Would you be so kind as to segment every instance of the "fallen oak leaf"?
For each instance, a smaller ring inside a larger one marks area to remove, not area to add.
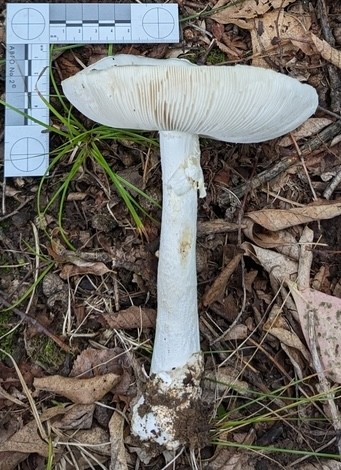
[[[122,376],[112,373],[111,373],[100,376],[96,376],[91,378],[80,379],[76,378],[64,377],[58,375],[40,378],[35,378],[33,384],[37,389],[54,393],[65,397],[77,404],[91,404],[102,399],[114,386],[118,384]]]
[[[91,429],[85,430],[79,430],[78,432],[70,431],[65,431],[65,435],[67,436],[69,442],[74,442],[78,444],[82,448],[88,448],[92,453],[96,455],[96,459],[99,456],[109,457],[111,453],[110,450],[110,440],[108,432],[104,429],[97,425],[93,425]],[[88,465],[82,468],[90,468]]]
[[[65,280],[71,277],[75,276],[93,274],[91,275],[102,276],[111,271],[104,263],[100,262],[90,262],[79,260],[76,262],[78,263],[73,265],[69,264],[65,264],[62,269],[60,273],[60,277]]]
[[[259,264],[275,279],[280,282],[286,281],[297,277],[298,263],[284,255],[271,250],[264,249],[245,241],[240,247],[245,250],[245,255],[251,257],[255,262]]]
[[[300,248],[294,235],[287,231],[283,230],[271,231],[263,228],[260,224],[256,223],[250,218],[245,218],[245,227],[243,231],[246,236],[254,243],[261,247],[266,249],[275,248],[280,252],[290,257],[292,259],[299,260]]]
[[[115,329],[154,328],[155,327],[156,319],[156,310],[148,308],[144,308],[136,306],[132,306],[124,310],[121,310],[118,312],[110,314],[102,314],[99,318],[104,320],[106,326]]]
[[[69,375],[70,377],[89,378],[99,375],[104,375],[110,373],[121,375],[123,366],[129,367],[126,363],[128,360],[123,349],[118,347],[114,348],[102,349],[104,350],[89,347],[81,352],[74,361],[72,369]]]
[[[112,262],[112,258],[105,253],[73,252],[75,251],[68,250],[57,240],[52,240],[50,246],[48,246],[48,251],[51,257],[59,264],[63,265],[60,276],[64,280],[77,275],[91,274],[101,276],[111,271],[104,263]]]
[[[214,219],[216,220],[204,221],[198,221],[197,228],[198,237],[215,234],[216,233],[224,233],[235,232],[243,228],[242,224],[231,223],[223,219]]]
[[[211,16],[213,20],[223,24],[234,24],[245,30],[249,30],[251,34],[253,65],[265,67],[270,67],[265,58],[267,56],[282,55],[293,50],[301,49],[305,54],[310,55],[314,52],[306,33],[311,28],[311,15],[305,13],[303,9],[298,5],[297,11],[286,12],[283,8],[293,2],[293,0],[249,0],[241,2],[232,2],[223,9],[228,0],[219,0],[215,8],[222,10]]]
[[[90,429],[93,423],[93,416],[95,409],[95,404],[86,405],[82,404],[74,404],[64,409],[65,413],[60,420],[54,422],[54,427],[60,429],[67,430],[71,430]]]
[[[14,452],[0,452],[0,470],[16,470],[21,462],[23,462],[29,455],[28,453]]]
[[[247,395],[250,389],[249,384],[241,379],[241,372],[236,368],[229,366],[218,367],[216,370],[209,370],[205,372],[203,377],[204,385],[204,390],[207,394],[208,391],[214,392],[211,397],[212,404],[218,397],[222,397],[228,393],[229,393],[229,389],[236,390],[243,396]]]
[[[36,453],[44,457],[48,457],[49,450],[48,443],[42,440],[38,433],[37,428],[36,422],[37,421],[33,420],[26,425],[7,440],[1,443],[0,449],[0,453],[5,452],[18,452],[27,454]]]
[[[296,141],[297,141],[303,138],[309,137],[318,133],[327,126],[334,122],[328,118],[311,118],[307,120],[307,121],[294,131],[290,133]],[[286,136],[281,138],[277,144],[278,146],[283,147],[287,147],[293,144],[293,140],[290,136]]]
[[[285,344],[285,345],[300,351],[307,361],[310,361],[310,355],[306,348],[302,342],[296,334],[292,331],[282,328],[271,327],[267,328],[264,327],[264,330],[279,340],[281,344]]]
[[[311,33],[311,38],[317,50],[324,59],[329,62],[335,66],[339,68],[341,68],[341,51],[338,50],[332,47],[327,41],[319,39],[315,34]]]
[[[306,32],[311,28],[311,17],[302,13],[296,14],[294,12],[288,13],[282,9],[268,12],[262,17],[248,21],[251,37],[253,56],[252,65],[267,67],[269,66],[264,57],[278,55],[284,56],[294,50],[301,49],[306,55],[311,55],[313,52],[310,42],[306,37]]]
[[[4,442],[1,442],[0,449],[0,455],[4,452],[17,452],[27,454],[36,453],[47,458],[50,452],[49,443],[44,441],[40,436],[37,427],[37,423],[35,419],[27,424],[22,428],[11,436]],[[40,421],[44,422],[57,416],[65,413],[65,409],[59,406],[56,406],[45,411],[40,417]]]
[[[224,268],[209,288],[204,295],[203,300],[203,304],[206,306],[211,305],[214,301],[219,300],[223,297],[228,281],[238,266],[243,255],[243,252],[236,254],[233,258]]]
[[[235,21],[252,19],[265,14],[267,12],[272,8],[283,8],[294,2],[296,0],[250,0],[242,1],[219,0],[215,6],[215,10],[220,10],[211,16],[212,19],[222,24],[228,24],[232,23],[236,25]]]
[[[97,425],[93,425],[90,430],[68,431],[63,431],[63,440],[56,441],[56,446],[66,449],[72,446],[73,462],[77,465],[65,465],[65,459],[59,466],[63,468],[77,468],[77,470],[86,470],[92,468],[108,468],[107,465],[110,455],[110,438],[108,432]]]
[[[341,215],[341,200],[330,201],[320,200],[304,207],[297,207],[289,209],[266,209],[247,213],[245,217],[253,220],[253,221],[267,230],[272,231],[282,230],[290,227],[308,223],[313,221],[330,219],[335,217]]]
[[[290,324],[286,319],[283,314],[282,310],[278,305],[274,305],[271,310],[268,318],[263,326],[263,330],[276,338],[280,341],[282,349],[286,351],[290,352],[294,349],[300,352],[307,362],[310,363],[311,359],[309,351],[293,329]],[[289,347],[287,348],[283,348],[283,345]]]

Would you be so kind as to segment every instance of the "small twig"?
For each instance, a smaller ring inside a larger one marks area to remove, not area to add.
[[[298,159],[297,155],[293,155],[286,158],[282,159],[272,167],[263,171],[257,175],[250,181],[233,188],[233,193],[238,197],[242,197],[247,189],[251,189],[253,190],[272,180],[295,164],[297,163]],[[222,195],[221,200],[224,203],[226,203],[227,198]]]
[[[270,168],[265,170],[254,177],[251,182],[244,183],[232,189],[233,193],[240,198],[244,195],[245,191],[251,189],[255,189],[275,178],[285,171],[286,171],[292,166],[298,163],[299,159],[295,151],[295,153],[281,160]],[[341,120],[339,120],[324,129],[318,134],[307,141],[300,149],[302,155],[309,155],[313,151],[319,148],[321,144],[325,144],[341,132]],[[228,197],[223,195],[221,197],[221,202],[225,205],[228,201]]]
[[[280,196],[278,190],[278,193],[275,193],[271,191],[268,189],[262,189],[262,192],[266,194],[268,196],[270,196],[274,198],[272,202],[272,203],[278,200],[288,203],[292,206],[300,207],[304,207],[305,205],[284,197]]]
[[[325,199],[330,199],[331,196],[337,187],[341,182],[341,165],[337,173],[331,181],[324,191],[323,195]]]
[[[5,185],[3,185],[3,189],[2,208],[2,214],[5,214],[1,217],[0,218],[0,222],[1,222],[11,217],[16,214],[29,202],[35,197],[33,196],[28,197],[24,202],[23,202],[13,211],[11,213],[7,214],[6,213],[5,202]]]
[[[308,172],[302,153],[293,134],[291,133],[290,132],[290,136],[296,150],[299,157],[304,171],[307,178],[308,183],[313,196],[313,198],[316,202],[317,198],[316,193],[312,185],[309,173]]]
[[[2,205],[1,212],[3,216],[6,214],[6,179],[4,176],[2,187]],[[4,219],[2,218],[0,218],[0,221]]]
[[[341,115],[333,112],[321,106],[318,106],[318,110],[323,112],[324,113],[329,115],[339,120],[341,120]]]

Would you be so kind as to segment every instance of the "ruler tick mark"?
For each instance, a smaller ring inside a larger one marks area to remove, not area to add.
[[[49,138],[46,128],[49,124],[49,109],[40,97],[49,100],[49,44],[76,43],[80,44],[121,43],[179,43],[178,4],[140,4],[92,3],[72,4],[62,3],[58,4],[40,3],[32,5],[25,3],[9,3],[7,9],[6,98],[9,107],[5,111],[5,176],[42,176],[48,168]]]

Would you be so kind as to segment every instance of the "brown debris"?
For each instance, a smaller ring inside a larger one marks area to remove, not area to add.
[[[111,328],[117,329],[121,329],[146,328],[154,328],[156,320],[156,311],[153,309],[137,307],[138,306],[132,306],[127,309],[125,309],[115,313],[101,315],[101,317],[104,321],[107,326]]]
[[[213,284],[208,290],[205,294],[203,298],[203,303],[206,307],[217,300],[220,300],[224,294],[227,284],[230,278],[238,266],[243,255],[243,251],[234,256],[232,260],[226,265],[219,275],[215,280]]]
[[[33,383],[35,388],[39,390],[48,391],[65,397],[78,404],[91,404],[101,399],[119,383],[121,376],[111,373],[87,379],[80,379],[72,377],[52,376],[40,378],[36,378]]]

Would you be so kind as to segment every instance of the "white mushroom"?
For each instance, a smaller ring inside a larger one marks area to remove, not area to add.
[[[203,365],[200,349],[199,327],[197,303],[196,246],[197,192],[202,197],[206,195],[200,163],[199,135],[234,143],[254,143],[275,138],[287,133],[302,124],[316,109],[318,102],[317,94],[313,88],[287,76],[268,70],[247,66],[222,67],[193,65],[185,60],[161,60],[124,55],[104,59],[64,81],[62,85],[65,95],[75,107],[92,120],[112,127],[159,131],[163,185],[162,224],[159,253],[157,289],[157,324],[149,383],[133,409],[132,432],[147,443],[157,443],[168,449],[175,449],[191,440],[193,429],[187,433],[188,422],[195,422],[201,396],[200,381]]]

